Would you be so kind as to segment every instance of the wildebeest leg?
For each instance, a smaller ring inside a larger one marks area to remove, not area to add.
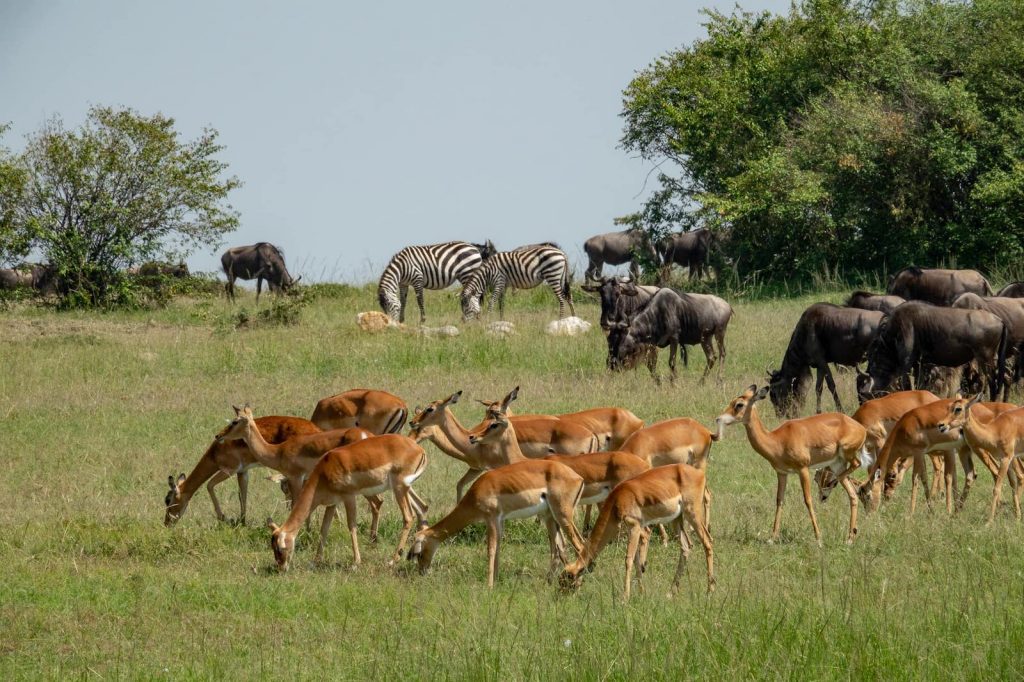
[[[234,287],[235,277],[233,273],[228,273],[228,279],[226,285],[226,290],[228,298],[233,302],[235,299],[235,291]]]
[[[657,380],[656,372],[657,360],[657,348],[654,346],[648,345],[645,351],[647,356],[646,363],[647,366],[651,375]]]
[[[815,386],[816,396],[816,413],[820,414],[822,410],[821,399],[825,374],[821,367],[815,367],[816,375],[816,382]]]
[[[674,383],[676,376],[676,356],[679,344],[674,342],[669,345],[669,352],[670,350],[669,358],[670,382]],[[683,352],[685,358],[685,346],[683,346]],[[684,364],[685,366],[685,359]]]
[[[706,336],[701,339],[701,347],[705,354],[707,363],[706,367],[701,379],[701,383],[703,383],[715,364],[715,357],[711,336]]]
[[[256,301],[257,306],[261,292],[263,277],[260,273],[257,277],[257,284]]]
[[[717,344],[719,360],[719,366],[718,375],[720,381],[723,377],[726,356],[725,342],[724,340],[725,334],[724,330],[715,333],[715,337]]]
[[[588,255],[589,262],[585,277],[587,279],[596,281],[601,279],[603,268],[603,261],[596,259],[592,256]]]
[[[843,412],[843,408],[839,397],[837,391],[836,385],[832,374],[829,365],[825,363],[824,370],[826,383],[833,397],[837,412]],[[819,392],[819,413],[820,411],[820,390]]]

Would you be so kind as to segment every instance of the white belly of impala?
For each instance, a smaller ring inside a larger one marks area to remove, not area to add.
[[[666,524],[676,520],[682,514],[682,502],[680,501],[677,505],[674,513],[666,516],[656,517],[651,517],[644,521],[644,525],[647,526],[661,524]]]
[[[604,501],[609,496],[611,488],[610,487],[603,487],[600,492],[592,496],[582,498],[579,503],[581,505],[585,505],[598,504]]]
[[[536,504],[524,507],[506,513],[502,515],[504,519],[515,519],[532,517],[548,509],[548,504],[545,497]]]
[[[380,494],[388,490],[390,487],[389,483],[386,481],[381,484],[371,488],[365,488],[359,491],[359,494],[364,496],[371,495],[375,495]]]

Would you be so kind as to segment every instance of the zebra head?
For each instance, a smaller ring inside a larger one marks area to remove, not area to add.
[[[461,296],[461,306],[464,322],[472,320],[479,316],[481,311],[481,305],[485,292],[484,281],[481,270],[474,273],[464,287]]]

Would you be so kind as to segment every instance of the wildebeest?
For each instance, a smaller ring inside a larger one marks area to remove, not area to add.
[[[143,264],[137,269],[137,275],[144,277],[149,277],[162,276],[176,278],[184,278],[188,277],[190,273],[187,266],[183,261],[176,264],[165,262],[150,261]]]
[[[670,349],[669,364],[671,376],[675,378],[675,358],[678,347],[682,346],[684,364],[688,363],[685,345],[701,345],[708,363],[701,380],[706,377],[718,359],[722,370],[725,359],[724,337],[732,312],[731,305],[716,296],[680,293],[668,288],[662,288],[654,295],[648,304],[629,321],[618,321],[611,324],[608,340],[609,355],[608,364],[613,369],[632,366],[643,351],[645,344]],[[718,351],[716,356],[712,341],[717,342]]]
[[[987,280],[976,270],[926,269],[911,265],[899,271],[890,280],[887,290],[887,294],[899,296],[907,300],[920,300],[939,306],[949,306],[960,294],[969,292],[984,296],[992,296],[992,290]]]
[[[12,268],[0,268],[0,290],[12,290],[20,288],[32,289],[43,294],[54,293],[57,283],[56,270],[54,266],[35,263],[26,263]]]
[[[996,293],[996,297],[1020,298],[1024,298],[1024,282],[1016,281],[1018,282],[1013,282],[1005,286]]]
[[[703,278],[712,242],[712,233],[703,227],[699,229],[670,235],[659,241],[655,246],[663,266],[663,279],[667,276],[670,269],[673,264],[688,268],[690,280]]]
[[[623,295],[623,288],[631,282],[625,278],[613,277],[602,277],[596,284],[584,284],[581,288],[585,291],[599,294],[601,308],[600,326],[604,331],[608,331],[612,322],[628,320],[647,304],[660,287],[652,286],[636,286],[634,295]]]
[[[635,280],[639,275],[639,265],[636,258],[636,254],[645,254],[653,263],[657,258],[657,254],[646,232],[640,228],[632,228],[624,231],[601,234],[589,238],[584,244],[584,250],[588,256],[589,262],[585,275],[585,280],[599,280],[602,276],[603,264],[620,265],[629,262],[631,275]]]
[[[1014,363],[1013,383],[1018,382],[1022,375],[1022,369],[1021,362],[1024,357],[1024,299],[1008,297],[982,297],[972,293],[961,294],[953,303],[951,307],[964,309],[985,310],[994,314],[1001,319],[1007,329],[1007,354],[1015,357]]]
[[[838,412],[843,411],[829,363],[853,367],[863,360],[884,316],[882,312],[839,306],[827,303],[815,303],[808,307],[801,316],[792,334],[779,371],[769,371],[769,396],[778,414],[785,418],[794,418],[803,404],[810,381],[812,368],[817,371],[816,392],[816,412],[820,414],[823,382],[827,382]]]
[[[899,296],[891,295],[883,295],[861,290],[853,292],[845,303],[846,307],[867,310],[878,311],[884,314],[889,314],[898,306],[905,302],[905,299]]]
[[[993,399],[998,395],[1005,374],[1008,333],[999,317],[987,311],[940,307],[917,301],[908,301],[884,319],[877,336],[869,349],[867,374],[858,376],[858,396],[862,401],[888,393],[898,379],[906,389],[906,378],[912,370],[918,371],[923,363],[946,367],[958,367],[973,362],[982,376],[988,379],[990,393]]]
[[[299,281],[301,277],[293,279],[287,271],[282,252],[279,248],[267,242],[260,242],[253,245],[234,247],[227,250],[221,257],[222,267],[228,279],[226,289],[228,295],[233,301],[235,297],[234,283],[236,278],[248,280],[257,279],[257,303],[261,290],[263,280],[266,280],[271,291],[278,292],[286,291]]]

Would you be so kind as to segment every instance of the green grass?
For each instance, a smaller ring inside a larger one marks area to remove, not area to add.
[[[520,384],[519,410],[560,412],[605,404],[626,406],[648,421],[688,415],[710,425],[727,401],[778,363],[798,314],[816,297],[736,303],[724,383],[697,383],[705,362],[698,348],[675,385],[655,386],[645,371],[613,375],[604,370],[604,338],[596,329],[583,338],[549,338],[541,332],[556,310],[548,292],[513,296],[509,314],[519,333],[510,339],[492,339],[477,324],[451,340],[391,332],[372,336],[354,326],[355,312],[376,308],[370,289],[343,288],[321,291],[294,327],[231,330],[232,308],[222,301],[176,301],[164,310],[135,313],[64,313],[17,305],[0,315],[0,453],[7,466],[0,483],[0,561],[0,678],[46,677],[455,679],[836,678],[908,679],[1021,677],[1024,671],[1018,649],[1024,640],[1024,532],[1004,506],[992,528],[982,525],[991,481],[982,477],[963,514],[947,519],[941,504],[908,518],[907,489],[875,515],[862,515],[857,544],[843,545],[848,507],[840,494],[818,507],[825,547],[816,547],[796,481],[791,481],[780,544],[768,545],[776,477],[735,426],[713,450],[710,466],[718,591],[706,596],[703,557],[696,549],[679,595],[666,599],[677,549],[653,547],[643,593],[622,604],[623,545],[608,549],[576,595],[563,595],[544,581],[547,545],[542,528],[530,520],[509,523],[497,587],[488,591],[482,528],[471,528],[440,549],[430,575],[385,565],[400,528],[392,500],[386,504],[380,545],[370,546],[363,532],[364,565],[349,569],[350,549],[339,523],[334,525],[325,566],[311,566],[313,536],[301,536],[294,569],[285,576],[275,573],[263,518],[287,514],[276,487],[253,471],[247,527],[218,524],[202,490],[176,528],[162,526],[166,475],[191,469],[235,403],[250,401],[257,413],[309,416],[317,399],[358,385],[392,390],[415,406],[463,388],[469,397],[493,398]],[[450,509],[462,466],[428,446],[432,463],[416,488],[430,503],[433,520]],[[458,323],[455,292],[440,292],[426,299],[431,324]],[[227,514],[238,514],[235,483],[218,487]],[[465,423],[479,419],[480,407],[468,399],[455,410]],[[851,374],[838,376],[848,409],[855,405]],[[580,315],[596,322],[597,306],[580,300]],[[777,423],[770,407],[761,409],[767,422]]]

